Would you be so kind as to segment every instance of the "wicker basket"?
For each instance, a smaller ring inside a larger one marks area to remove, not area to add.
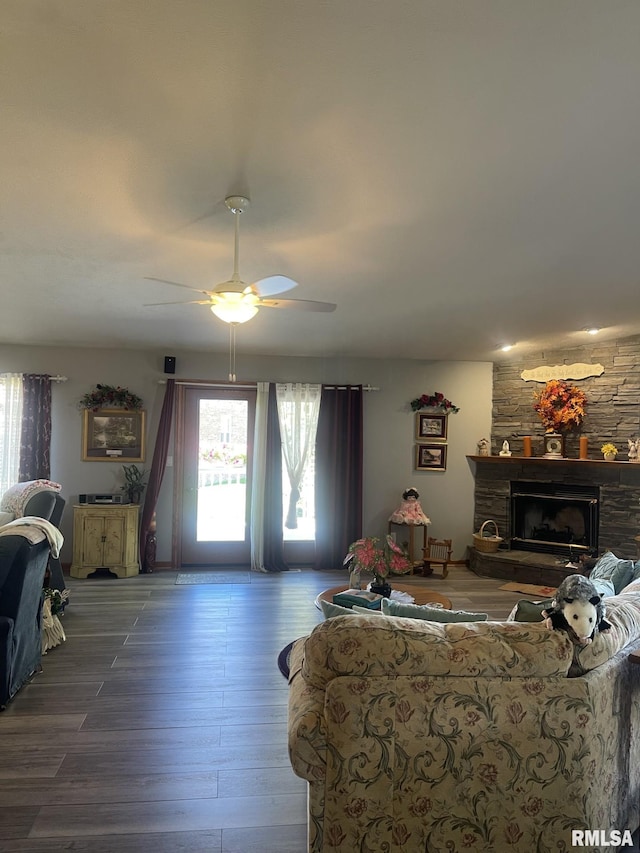
[[[487,520],[482,525],[478,533],[473,533],[473,540],[475,549],[480,552],[487,553],[496,553],[503,540],[499,535],[499,531],[496,522],[492,520]],[[495,530],[495,535],[485,535],[485,527],[492,524]]]

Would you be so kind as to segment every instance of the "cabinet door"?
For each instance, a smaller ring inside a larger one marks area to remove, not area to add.
[[[113,514],[106,515],[105,522],[104,561],[104,566],[116,566],[124,564],[125,520],[123,514]]]
[[[103,555],[104,547],[104,535],[105,519],[101,516],[85,515],[82,521],[82,552],[81,565],[100,567],[104,565],[104,559]]]

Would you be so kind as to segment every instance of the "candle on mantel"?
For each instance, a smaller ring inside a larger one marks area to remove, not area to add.
[[[532,443],[531,436],[523,436],[523,455],[526,457],[532,457]]]
[[[580,436],[579,441],[579,457],[582,461],[588,459],[588,436]]]

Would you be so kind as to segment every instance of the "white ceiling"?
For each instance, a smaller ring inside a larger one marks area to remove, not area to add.
[[[0,342],[225,351],[229,329],[201,305],[145,307],[145,303],[190,299],[188,292],[144,278],[151,275],[209,289],[230,276],[233,263],[233,218],[222,201],[229,194],[249,194],[253,203],[242,219],[240,273],[246,282],[279,272],[300,282],[288,297],[337,302],[332,315],[265,309],[238,331],[238,347],[245,353],[492,360],[500,343],[516,341],[519,354],[585,342],[583,327],[600,324],[606,337],[640,333],[640,216],[640,3],[633,0],[96,0],[4,0],[0,22],[0,278],[3,290]]]

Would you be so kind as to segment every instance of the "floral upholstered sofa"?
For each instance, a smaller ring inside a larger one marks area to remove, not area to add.
[[[636,831],[640,818],[640,667],[628,661],[629,652],[640,647],[640,579],[607,600],[607,618],[613,628],[583,648],[574,647],[566,634],[549,630],[541,623],[489,622],[445,624],[375,615],[346,615],[327,620],[295,644],[290,658],[289,755],[295,773],[308,781],[308,848],[310,852],[464,853],[540,853],[572,849],[572,830]],[[581,849],[611,850],[608,844]]]

